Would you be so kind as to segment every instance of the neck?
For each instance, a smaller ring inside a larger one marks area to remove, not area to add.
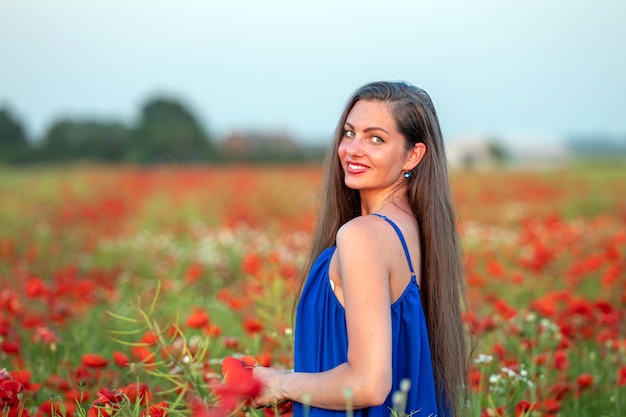
[[[394,191],[386,195],[381,195],[380,193],[372,195],[364,191],[360,191],[361,211],[361,215],[366,215],[381,211],[385,206],[392,205],[404,211],[410,211],[410,209],[407,197],[406,187]]]

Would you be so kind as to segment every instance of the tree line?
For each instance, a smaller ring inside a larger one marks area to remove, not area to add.
[[[178,163],[277,162],[287,162],[311,160],[319,161],[322,157],[323,150],[300,146],[289,138],[283,137],[279,140],[261,134],[233,135],[219,143],[207,132],[188,108],[177,100],[165,97],[156,97],[143,104],[138,122],[133,125],[127,125],[122,122],[72,118],[64,118],[54,121],[38,141],[28,138],[24,126],[13,112],[8,107],[0,108],[0,164],[65,163],[79,161],[94,161],[106,163],[126,163],[145,164]]]

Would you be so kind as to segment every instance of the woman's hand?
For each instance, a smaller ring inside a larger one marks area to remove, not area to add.
[[[273,410],[276,410],[271,412],[272,415],[284,415],[293,411],[293,402],[291,401],[283,401],[273,405],[271,405],[265,406],[265,408]],[[257,406],[254,408],[263,408],[263,407]],[[254,407],[254,402],[252,406]]]
[[[282,385],[284,379],[285,373],[277,369],[257,366],[253,371],[253,376],[262,382],[263,387],[260,393],[255,399],[251,405],[256,408],[267,407],[277,407],[280,414],[289,411],[291,408],[291,402],[285,395]],[[285,410],[281,412],[284,408]]]

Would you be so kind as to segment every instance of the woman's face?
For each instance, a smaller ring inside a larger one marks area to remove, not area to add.
[[[347,117],[344,127],[344,132],[338,147],[338,155],[343,169],[345,185],[350,188],[362,191],[391,191],[399,181],[407,181],[402,176],[402,171],[414,168],[408,162],[410,151],[405,151],[405,140],[396,127],[395,121],[387,103],[378,101],[359,100],[354,105]]]

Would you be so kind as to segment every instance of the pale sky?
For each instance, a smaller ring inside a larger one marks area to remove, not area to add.
[[[510,1],[494,0],[318,1],[310,2],[271,0],[260,1],[158,0],[0,0],[0,106],[8,105],[27,127],[30,136],[39,136],[60,116],[122,120],[130,124],[136,120],[142,104],[155,94],[164,93],[179,98],[190,107],[209,132],[220,135],[239,129],[283,130],[306,141],[328,141],[344,103],[353,90],[365,82],[382,79],[408,81],[427,90],[435,102],[445,136],[452,138],[470,134],[486,134],[520,138],[561,138],[570,134],[597,133],[626,136],[626,2],[622,0],[538,0]]]

